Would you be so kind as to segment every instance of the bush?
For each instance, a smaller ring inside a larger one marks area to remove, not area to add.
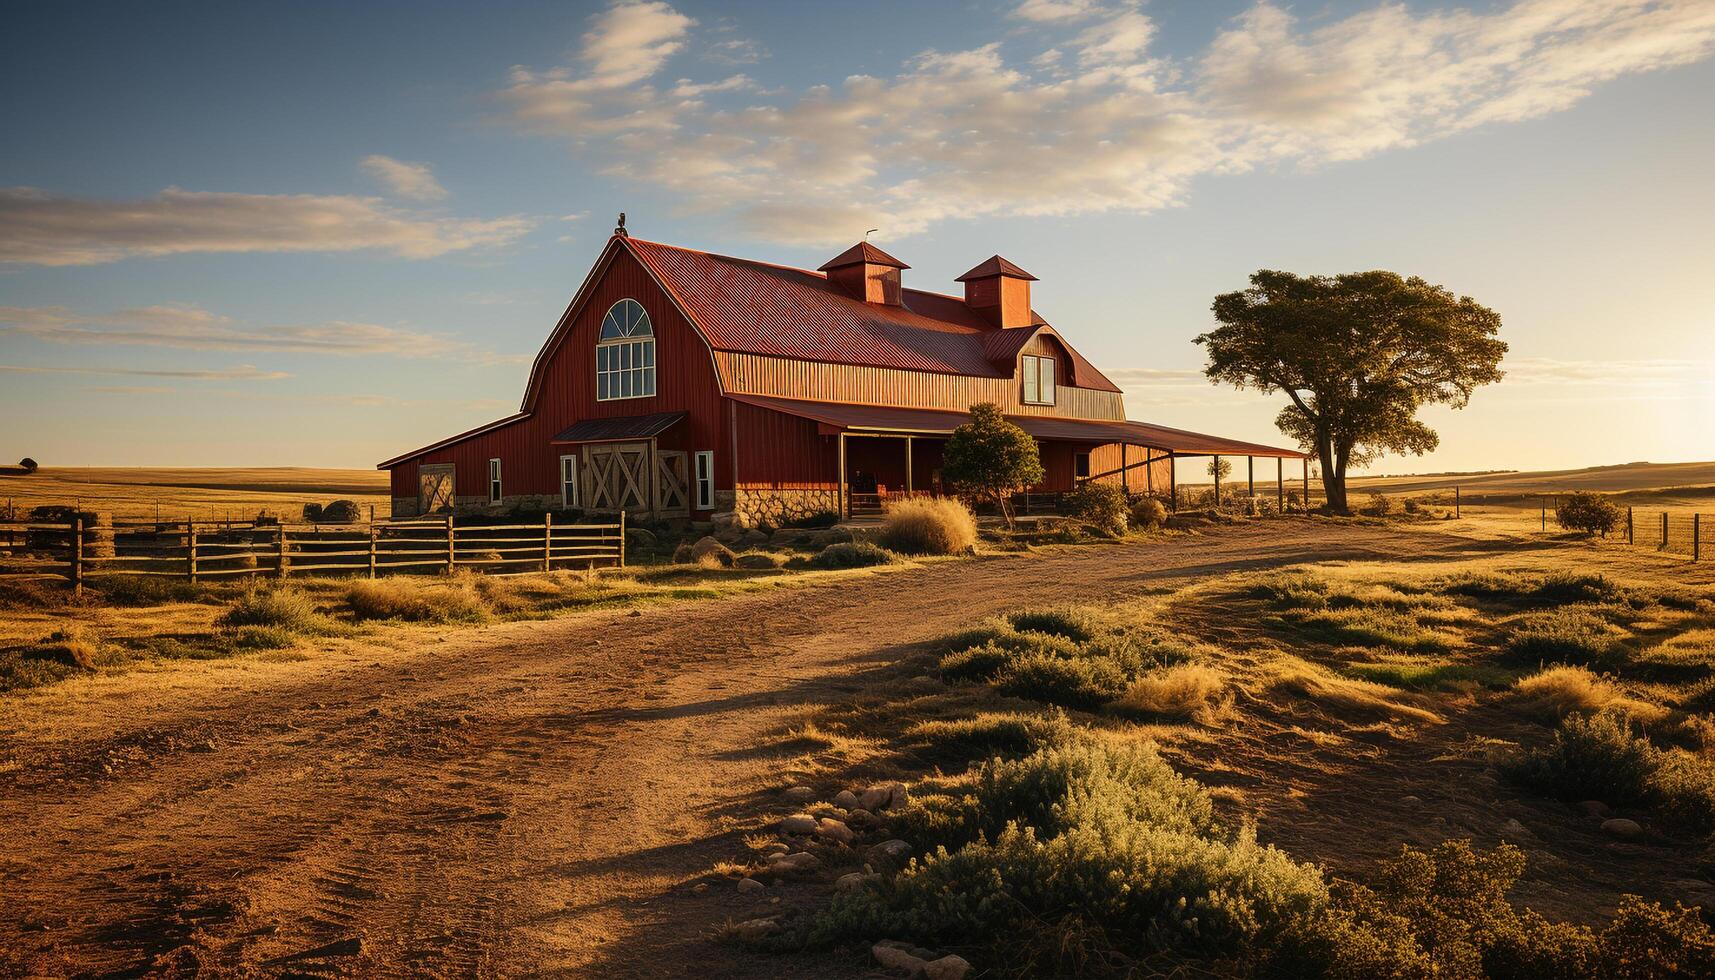
[[[906,499],[889,507],[880,532],[880,540],[888,548],[904,554],[935,555],[963,554],[973,550],[977,539],[976,522],[969,509],[957,499],[945,497],[915,497]]]
[[[180,602],[197,602],[208,596],[206,587],[182,579],[147,576],[103,576],[94,587],[107,602],[121,606],[146,606]]]
[[[1070,608],[1047,608],[1021,611],[1008,616],[1007,621],[1018,631],[1040,633],[1063,637],[1076,642],[1086,642],[1095,638],[1101,628],[1088,612]]]
[[[942,678],[949,681],[974,680],[990,680],[1009,664],[1018,654],[1017,650],[991,642],[951,653],[940,659],[939,668]]]
[[[893,564],[899,561],[899,556],[877,545],[867,542],[844,542],[830,545],[810,558],[810,564],[813,568],[826,570],[835,569],[845,569]]]
[[[1111,701],[1124,690],[1128,675],[1111,659],[1103,657],[1070,659],[1045,653],[1014,654],[994,679],[995,687],[1004,694],[1072,708],[1094,711]]]
[[[1548,668],[1516,682],[1515,692],[1535,711],[1556,717],[1564,716],[1575,712],[1592,713],[1613,709],[1629,714],[1643,721],[1657,720],[1666,714],[1665,709],[1629,698],[1612,682],[1580,666],[1561,665]]]
[[[1215,717],[1218,699],[1225,689],[1226,679],[1222,673],[1210,667],[1194,664],[1181,664],[1141,676],[1132,682],[1114,704],[1117,708],[1150,716],[1211,721]]]
[[[1129,517],[1128,497],[1120,486],[1085,481],[1065,497],[1063,506],[1067,516],[1112,535],[1122,535],[1127,529]]]
[[[1131,506],[1129,516],[1130,526],[1150,530],[1158,529],[1166,523],[1169,513],[1165,504],[1158,498],[1145,496]]]
[[[1026,755],[1050,745],[1066,742],[1073,738],[1073,729],[1062,714],[1036,714],[988,712],[966,718],[924,721],[912,725],[907,734],[926,743],[933,755],[967,760],[1004,755]]]
[[[316,612],[313,602],[306,593],[287,587],[273,589],[253,588],[246,591],[217,621],[218,625],[231,628],[247,626],[275,627],[296,633],[321,631],[327,624],[326,618]]]
[[[488,611],[479,594],[468,581],[451,584],[409,581],[399,578],[355,581],[346,587],[345,602],[357,620],[400,620],[418,622],[470,622],[485,619]]]
[[[1363,515],[1377,517],[1385,517],[1393,512],[1394,506],[1392,499],[1383,493],[1378,492],[1370,494],[1368,502],[1360,511]]]
[[[1559,498],[1555,511],[1557,521],[1562,528],[1589,536],[1599,533],[1604,537],[1617,526],[1622,515],[1620,508],[1605,496],[1589,491],[1575,491]]]
[[[1633,731],[1629,721],[1612,712],[1585,717],[1576,715],[1567,717],[1548,743],[1515,758],[1503,769],[1510,777],[1543,793],[1570,801],[1597,799],[1616,805],[1644,805],[1653,808],[1673,824],[1704,836],[1715,831],[1715,765],[1680,749],[1660,749]]]
[[[1585,609],[1571,607],[1548,610],[1524,616],[1513,625],[1507,641],[1508,650],[1517,657],[1537,661],[1595,666],[1609,664],[1618,659],[1623,651],[1617,630],[1600,617]]]
[[[350,524],[359,522],[362,518],[362,513],[358,504],[353,501],[345,499],[340,499],[331,502],[321,509],[319,522],[334,524]]]

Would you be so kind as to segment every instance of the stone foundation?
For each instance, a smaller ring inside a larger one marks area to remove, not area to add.
[[[794,521],[809,518],[818,514],[838,513],[839,496],[837,488],[829,487],[824,489],[759,489],[741,488],[733,493],[731,510],[739,527],[752,528],[765,524],[778,528]]]

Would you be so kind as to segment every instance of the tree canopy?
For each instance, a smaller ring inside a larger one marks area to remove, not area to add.
[[[961,489],[993,500],[1010,526],[1012,521],[1008,498],[1012,492],[1041,482],[1044,474],[1036,441],[1017,426],[1006,420],[997,406],[991,403],[978,403],[971,407],[971,420],[955,429],[948,439],[943,455],[943,478]]]
[[[1422,454],[1438,446],[1439,436],[1415,416],[1426,403],[1464,408],[1476,388],[1502,379],[1499,363],[1508,346],[1496,338],[1501,322],[1497,312],[1422,279],[1380,270],[1332,276],[1305,276],[1263,269],[1250,277],[1250,289],[1218,295],[1211,306],[1219,326],[1195,339],[1208,350],[1207,376],[1213,381],[1266,392],[1283,391],[1290,400],[1277,417],[1277,426],[1319,460],[1330,509],[1347,510],[1345,483],[1347,470],[1388,452]]]

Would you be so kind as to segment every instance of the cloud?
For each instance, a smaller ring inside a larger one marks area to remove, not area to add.
[[[1484,11],[1424,11],[1389,2],[1305,27],[1286,10],[1262,1],[1222,26],[1199,51],[1178,59],[1156,52],[1156,26],[1138,6],[1069,0],[1029,0],[1015,8],[1005,39],[958,50],[924,50],[890,74],[831,77],[794,93],[755,89],[749,76],[663,79],[662,71],[696,26],[664,3],[619,6],[597,15],[573,64],[544,70],[516,67],[498,97],[512,126],[559,139],[610,174],[674,193],[683,211],[719,214],[759,238],[821,246],[849,242],[871,226],[897,238],[954,218],[1147,212],[1183,203],[1197,177],[1281,164],[1318,166],[1568,108],[1609,78],[1690,63],[1715,51],[1715,4],[1704,0],[1524,0]],[[647,39],[622,71],[614,53],[620,35]]]
[[[529,231],[535,222],[520,217],[480,220],[433,217],[390,208],[375,198],[313,195],[268,195],[167,189],[148,199],[117,201],[70,197],[28,187],[0,188],[0,263],[70,266],[110,262],[133,256],[159,256],[197,252],[280,252],[377,250],[408,258],[429,258],[457,251],[508,244]]]
[[[289,373],[278,371],[265,371],[250,365],[240,365],[228,368],[197,370],[152,370],[104,367],[67,367],[0,365],[0,372],[30,374],[129,376],[202,380],[276,380],[292,377]]]
[[[376,154],[364,158],[359,162],[362,169],[385,186],[395,195],[421,201],[436,201],[445,199],[449,194],[433,175],[429,164],[403,161],[388,156]]]
[[[411,358],[456,358],[488,364],[520,363],[528,359],[522,355],[504,355],[478,350],[470,344],[453,338],[385,325],[340,321],[301,325],[240,326],[231,319],[197,307],[173,305],[135,308],[103,314],[81,314],[64,307],[0,307],[0,332],[65,344],[154,346],[198,350],[357,355],[380,354]]]

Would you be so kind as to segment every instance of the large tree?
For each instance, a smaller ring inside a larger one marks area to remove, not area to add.
[[[1009,499],[1012,493],[1040,482],[1044,476],[1038,445],[1033,438],[1005,418],[998,407],[991,403],[976,403],[970,409],[971,420],[953,431],[943,451],[943,477],[956,487],[994,501],[1010,528],[1014,524]]]
[[[1439,436],[1415,417],[1425,403],[1464,408],[1475,388],[1502,378],[1498,365],[1508,346],[1496,338],[1501,318],[1492,310],[1422,279],[1380,270],[1334,276],[1305,276],[1263,269],[1250,277],[1251,288],[1217,296],[1211,308],[1220,326],[1195,338],[1208,352],[1207,376],[1214,381],[1267,392],[1282,391],[1291,399],[1276,418],[1279,428],[1319,459],[1329,509],[1347,511],[1346,478],[1348,469],[1388,452],[1423,454],[1438,446]]]

